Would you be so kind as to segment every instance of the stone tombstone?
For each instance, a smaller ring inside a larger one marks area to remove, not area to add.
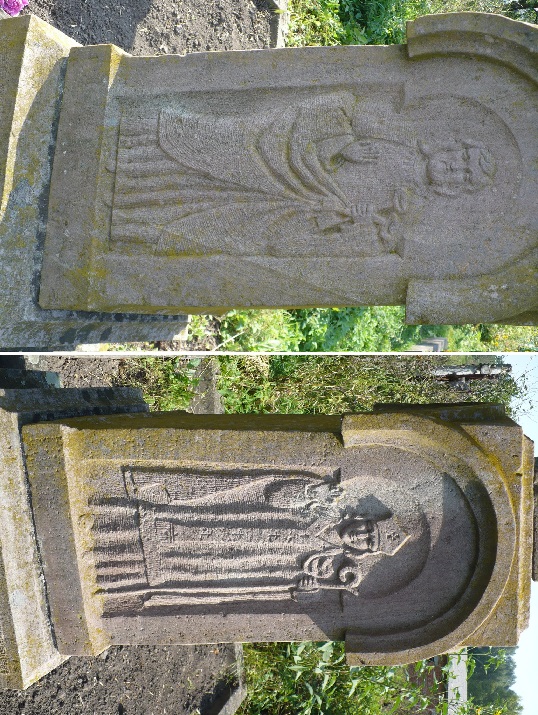
[[[96,654],[113,644],[154,644],[345,639],[350,664],[403,664],[468,645],[514,645],[528,620],[533,532],[533,445],[498,405],[454,405],[424,407],[388,406],[373,413],[343,416],[137,414],[69,419],[24,426],[23,433],[32,504],[56,645],[61,654]]]
[[[534,547],[532,557],[532,577],[534,581],[538,581],[538,457],[536,457],[534,461]]]
[[[69,55],[53,167],[39,300],[43,308],[146,313],[220,312],[230,308],[377,305],[406,305],[408,323],[538,322],[538,96],[537,27],[495,15],[463,13],[423,17],[408,24],[407,45],[298,48],[250,52],[202,53],[188,56],[132,57],[111,45],[73,48]]]

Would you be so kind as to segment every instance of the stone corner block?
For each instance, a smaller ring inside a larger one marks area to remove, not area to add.
[[[63,94],[65,73],[70,52],[79,48],[79,44],[34,15],[5,18],[0,24],[0,64],[4,68],[0,90],[0,261],[2,265],[0,276],[0,344],[3,349],[40,348],[45,350],[70,348],[80,343],[124,342],[172,338],[185,326],[186,316],[180,315],[150,317],[133,314],[76,313],[65,310],[43,310],[37,302],[52,164],[56,145],[56,134]]]
[[[51,388],[0,389],[0,688],[24,689],[60,664],[67,657],[58,652],[54,638],[43,575],[39,543],[36,537],[26,469],[26,455],[21,439],[22,426],[37,421],[79,415],[97,415],[115,410],[123,412],[148,410],[138,390],[129,388],[55,389]]]

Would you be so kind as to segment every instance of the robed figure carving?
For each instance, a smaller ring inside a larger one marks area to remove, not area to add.
[[[173,607],[263,601],[297,599],[300,594],[329,589],[358,595],[361,583],[375,564],[396,554],[410,538],[394,513],[371,495],[366,499],[353,495],[354,479],[340,486],[337,474],[323,477],[305,472],[249,473],[238,470],[232,474],[186,473],[157,481],[149,475],[130,470],[126,474],[127,488],[133,499],[130,542],[141,546],[143,564],[132,559],[131,581],[124,583],[132,605],[136,580],[140,607]],[[120,596],[120,602],[125,603],[122,579],[120,574],[105,586],[106,577],[101,579],[106,592]],[[103,537],[103,521],[94,524],[97,540]],[[111,598],[110,611],[117,609],[118,599]]]
[[[449,197],[482,189],[492,182],[496,165],[488,149],[478,142],[446,139],[435,145],[422,145],[413,132],[413,122],[388,101],[365,102],[350,92],[316,96],[278,112],[257,113],[246,116],[220,116],[187,110],[161,109],[158,121],[158,146],[177,167],[175,176],[161,177],[151,203],[157,202],[151,220],[163,226],[152,250],[160,255],[208,256],[222,254],[253,256],[341,256],[372,257],[393,254],[403,256],[407,231],[432,194]],[[128,231],[145,233],[140,208],[150,200],[146,194],[139,206],[131,184],[119,181],[115,191],[112,235],[119,237]],[[125,162],[120,148],[118,165],[122,171],[137,173],[130,154]]]

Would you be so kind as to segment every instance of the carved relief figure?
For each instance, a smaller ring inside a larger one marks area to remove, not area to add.
[[[378,553],[394,555],[411,537],[403,531],[394,515],[382,520],[362,518],[353,515],[354,510],[349,510],[336,519],[315,522],[309,531],[335,547],[323,550],[307,557],[302,565],[302,572],[296,586],[296,591],[311,591],[321,589],[343,589],[356,594],[358,587],[368,571],[369,565],[368,555]]]
[[[226,253],[238,255],[340,255],[375,256],[393,253],[403,255],[407,229],[432,194],[448,198],[483,189],[492,183],[496,166],[488,149],[475,141],[442,141],[438,144],[423,145],[413,133],[412,123],[387,104],[366,104],[349,92],[313,98],[275,114],[240,117],[220,117],[166,109],[160,111],[158,126],[158,147],[181,173],[162,193],[161,226],[154,244],[154,251],[170,255],[208,255]],[[116,189],[115,203],[118,231],[122,232],[121,221],[145,222],[132,193],[123,195],[121,180]],[[126,171],[137,171],[137,165],[124,160],[120,147],[119,164]],[[171,203],[176,202],[175,217],[167,222],[162,217],[175,215]]]
[[[337,474],[324,478],[306,473],[283,472],[254,475],[240,472],[228,477],[191,473],[156,481],[135,472],[126,474],[127,492],[132,494],[138,515],[133,521],[132,542],[141,544],[143,562],[125,585],[131,590],[135,584],[144,592],[143,601],[155,595],[160,602],[175,606],[253,600],[287,600],[301,593],[329,589],[357,594],[362,580],[379,560],[391,557],[404,546],[410,537],[399,524],[397,516],[381,504],[373,515],[366,504],[339,485]],[[109,574],[111,580],[99,579],[99,567],[96,575],[106,591],[121,591],[121,575]],[[97,542],[108,529],[102,518],[95,527]],[[129,560],[129,568],[137,561],[134,555]],[[177,484],[181,484],[182,495],[178,498]],[[110,564],[110,552],[104,563]],[[120,548],[126,549],[125,539]]]

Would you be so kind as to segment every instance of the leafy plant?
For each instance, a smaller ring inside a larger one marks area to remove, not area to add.
[[[201,362],[201,359],[195,359],[152,357],[127,359],[122,362],[120,381],[141,389],[145,400],[149,405],[151,410],[161,410],[165,411],[186,409],[193,398],[199,381],[197,370]]]
[[[506,405],[509,412],[511,401],[525,394],[525,384],[516,382],[508,373],[494,380],[474,381],[470,391],[464,393],[454,390],[445,382],[438,382],[432,373],[432,368],[462,360],[458,357],[402,356],[258,356],[240,358],[224,356],[219,359],[220,371],[218,388],[222,395],[226,411],[246,413],[251,412],[312,413],[338,414],[370,410],[375,403],[417,403],[473,401],[478,402],[499,402]]]
[[[286,45],[291,46],[348,44],[348,33],[339,16],[339,0],[291,0],[289,5],[290,19]],[[365,44],[365,40],[355,44]]]
[[[405,350],[429,337],[446,337],[448,341],[448,351],[469,352],[485,352],[534,351],[538,349],[538,327],[502,325],[405,325],[405,308],[401,306],[374,306],[349,308],[231,311],[219,321],[220,348],[230,351],[337,352],[381,352]]]
[[[513,657],[515,648],[500,649],[484,648],[471,648],[470,652],[474,668],[469,676],[469,693],[476,708],[484,715],[489,715],[489,712],[509,713],[515,715],[522,712],[522,708],[516,693],[511,689],[515,681],[515,664]]]
[[[287,40],[288,46],[354,44],[401,44],[405,42],[405,26],[407,21],[428,14],[469,11],[504,14],[509,17],[530,22],[536,22],[538,18],[534,3],[527,0],[513,1],[503,0],[292,0],[290,7],[291,18]]]
[[[246,311],[232,310],[221,319],[219,328],[222,348],[229,350],[260,351],[296,351],[300,349],[302,337],[299,327],[287,310],[250,310]]]
[[[257,643],[244,645],[248,695],[238,712],[239,715],[361,715],[408,715],[427,712],[438,715],[514,715],[522,710],[516,701],[478,703],[471,698],[466,701],[456,699],[449,703],[445,693],[445,685],[451,676],[451,661],[442,667],[440,678],[436,677],[436,667],[432,660],[423,660],[411,666],[349,667],[345,662],[344,643],[331,641],[326,643],[320,642],[285,643]],[[470,674],[480,661],[492,668],[502,668],[506,663],[506,653],[499,649],[481,649],[484,654],[468,656],[467,664]]]
[[[4,10],[8,15],[13,16],[17,16],[21,11],[24,7],[28,5],[28,0],[0,0],[0,10]]]
[[[247,698],[239,710],[239,715],[350,715],[389,712],[396,712],[393,705],[398,701],[398,713],[412,713],[414,708],[427,705],[428,701],[418,686],[407,681],[404,669],[383,667],[350,667],[346,665],[343,642],[325,642],[279,643],[248,644],[244,646],[247,681]]]

